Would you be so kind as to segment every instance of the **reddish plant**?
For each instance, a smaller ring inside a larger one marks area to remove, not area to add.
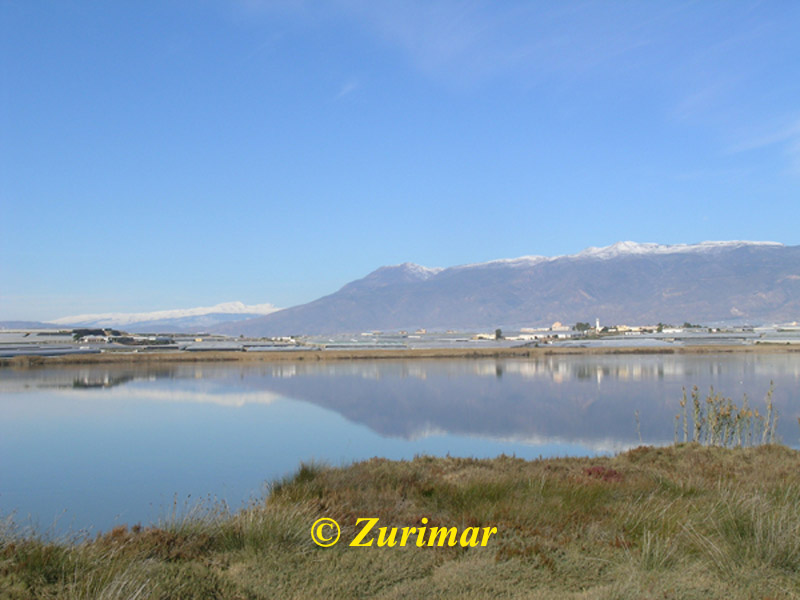
[[[619,472],[612,468],[603,466],[595,465],[597,466],[588,467],[583,469],[583,473],[590,478],[597,479],[608,482],[615,481],[622,481],[623,477]]]

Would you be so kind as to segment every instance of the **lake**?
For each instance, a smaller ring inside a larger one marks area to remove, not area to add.
[[[203,500],[225,501],[233,510],[264,495],[267,482],[293,473],[304,460],[340,465],[375,456],[406,460],[420,454],[489,457],[503,453],[527,458],[611,454],[641,444],[672,444],[682,388],[697,385],[704,394],[710,386],[739,404],[744,393],[759,408],[772,380],[782,442],[796,447],[800,438],[800,356],[794,354],[714,355],[660,355],[574,356],[513,359],[282,362],[247,365],[231,363],[147,367],[95,366],[22,370],[0,369],[0,517],[12,514],[17,525],[31,524],[44,534],[106,530],[118,523],[152,523]]]

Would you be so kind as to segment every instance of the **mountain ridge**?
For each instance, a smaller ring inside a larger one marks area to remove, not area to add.
[[[371,330],[454,329],[537,326],[599,319],[606,323],[703,321],[707,322],[788,321],[800,318],[800,246],[789,246],[776,242],[736,241],[668,245],[626,241],[599,248],[591,247],[576,254],[547,257],[535,255],[441,268],[430,268],[410,263],[380,267],[358,280],[347,283],[340,290],[306,304],[285,309],[265,316],[215,327],[216,332],[251,335],[274,335],[352,333]]]

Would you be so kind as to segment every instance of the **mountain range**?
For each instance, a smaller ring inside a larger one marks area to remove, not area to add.
[[[1,322],[0,329],[51,327],[83,327],[116,328],[131,332],[210,332],[254,336],[326,334],[426,329],[486,330],[547,326],[557,321],[570,325],[578,321],[607,324],[701,323],[706,324],[769,324],[800,320],[800,247],[771,242],[730,241],[672,245],[623,242],[600,248],[591,247],[577,254],[548,257],[536,255],[442,268],[431,268],[411,263],[380,267],[361,279],[348,283],[336,292],[303,305],[280,309],[270,304],[247,305],[236,301],[213,306],[138,313],[110,313],[75,315],[56,319],[49,323]]]
[[[569,325],[579,321],[611,324],[698,323],[771,323],[800,320],[800,247],[771,242],[730,241],[672,245],[623,242],[600,248],[591,247],[577,254],[551,257],[530,256],[443,268],[429,268],[411,263],[383,267],[325,297],[259,317],[211,327],[215,332],[253,336],[350,333],[374,330],[455,329],[484,329],[546,326],[558,321]]]
[[[64,327],[115,328],[133,332],[148,332],[152,333],[171,332],[196,332],[208,330],[212,326],[264,316],[279,309],[270,304],[246,305],[240,302],[228,302],[209,307],[200,307],[185,309],[178,309],[139,313],[110,313],[77,315],[64,317],[52,320],[52,324]]]

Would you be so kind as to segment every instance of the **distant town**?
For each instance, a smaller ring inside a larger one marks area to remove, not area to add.
[[[555,321],[550,327],[522,328],[514,330],[466,331],[429,331],[425,329],[389,332],[375,331],[327,336],[304,335],[256,338],[205,333],[133,333],[107,328],[39,329],[0,329],[0,359],[21,356],[55,356],[71,354],[111,353],[151,353],[221,351],[235,352],[304,351],[327,351],[353,349],[415,349],[561,346],[566,347],[656,347],[714,345],[800,344],[800,324],[794,322],[781,325],[753,326],[710,327],[686,322],[680,325],[661,323],[642,325],[613,324],[604,326],[597,318],[594,323],[580,322],[570,325]]]

